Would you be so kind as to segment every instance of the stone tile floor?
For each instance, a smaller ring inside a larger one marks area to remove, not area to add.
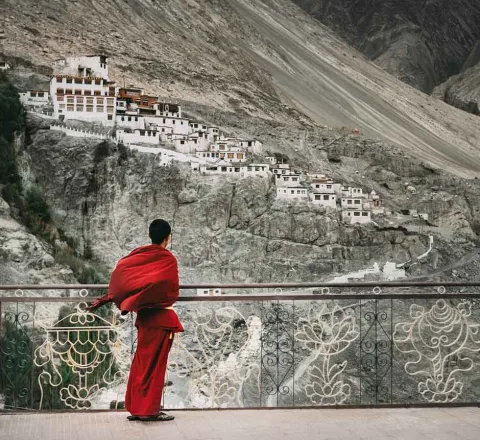
[[[30,413],[6,415],[0,413],[0,440],[121,440],[125,439],[194,440],[326,440],[394,440],[399,439],[418,440],[480,440],[480,408],[438,408],[416,409],[361,409],[235,410],[205,411],[176,411],[171,413],[177,417],[174,421],[149,423],[127,421],[123,412]]]

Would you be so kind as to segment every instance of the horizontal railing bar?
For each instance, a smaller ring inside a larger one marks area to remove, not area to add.
[[[255,406],[250,407],[202,408],[164,408],[169,412],[214,412],[237,411],[260,411],[293,410],[317,410],[321,411],[328,410],[343,411],[341,410],[374,409],[408,409],[447,408],[480,408],[480,401],[474,401],[470,402],[425,403],[396,403],[374,404],[354,404],[332,405],[322,405],[276,406],[278,407],[270,406],[261,407]],[[9,415],[48,414],[79,414],[82,410],[63,409],[49,410],[40,410],[26,409],[20,411],[16,409],[7,409],[5,410],[0,410],[0,417]],[[127,413],[126,409],[89,409],[87,413]]]
[[[448,282],[428,281],[406,282],[390,282],[385,282],[340,283],[316,282],[292,283],[243,283],[221,284],[185,284],[180,286],[180,290],[186,290],[208,288],[231,289],[279,288],[313,288],[318,287],[331,288],[352,287],[359,288],[366,287],[364,288],[382,287],[386,288],[403,287],[480,287],[480,281],[470,282]],[[101,290],[109,289],[107,284],[88,284],[84,285],[80,284],[67,284],[63,285],[55,284],[50,285],[0,285],[0,290],[8,291],[13,290]]]
[[[375,299],[379,300],[386,299],[442,299],[452,299],[454,298],[467,299],[473,298],[480,299],[480,293],[443,293],[392,293],[378,294],[370,293],[366,294],[362,293],[351,293],[347,294],[300,295],[224,295],[199,297],[195,296],[189,297],[179,297],[177,302],[246,302],[300,300],[322,301],[329,300],[343,300],[352,299],[356,300],[363,299]],[[4,302],[6,303],[11,302],[16,303],[29,302],[33,303],[40,302],[59,302],[68,303],[89,302],[97,297],[82,297],[74,298],[70,297],[66,298],[58,297],[0,297],[0,303]]]

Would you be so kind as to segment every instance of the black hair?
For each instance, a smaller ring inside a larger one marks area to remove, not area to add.
[[[171,227],[169,223],[165,220],[161,219],[156,219],[150,224],[149,229],[149,235],[153,244],[160,244],[167,238],[171,235]]]

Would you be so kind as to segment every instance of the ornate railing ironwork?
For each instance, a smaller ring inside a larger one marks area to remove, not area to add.
[[[476,405],[480,404],[480,283],[428,283],[263,284],[182,286],[182,296],[175,307],[185,327],[185,332],[176,336],[170,358],[164,395],[164,408],[310,407],[315,406]],[[136,343],[134,315],[121,316],[113,306],[94,313],[86,312],[85,306],[104,286],[0,286],[0,410],[113,409],[122,407],[129,367]],[[230,294],[217,296],[194,296],[192,289],[219,287]]]

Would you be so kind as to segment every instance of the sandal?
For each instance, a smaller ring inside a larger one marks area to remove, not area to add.
[[[158,413],[160,414],[149,416],[127,416],[128,421],[140,421],[144,422],[157,421],[169,421],[174,420],[175,416],[169,415],[163,412]]]

